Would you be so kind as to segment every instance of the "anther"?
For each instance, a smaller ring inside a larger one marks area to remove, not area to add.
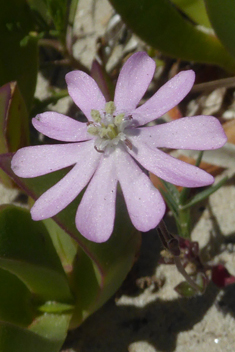
[[[91,112],[91,116],[94,121],[98,123],[99,122],[101,121],[101,116],[99,111],[94,109],[92,109]]]
[[[109,101],[111,102],[107,102],[105,105],[105,109],[106,113],[112,115],[116,109],[116,108],[113,101]]]

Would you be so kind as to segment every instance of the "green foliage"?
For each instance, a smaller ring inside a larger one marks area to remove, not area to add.
[[[75,17],[78,0],[27,0],[30,6],[33,11],[36,22],[39,26],[39,30],[49,32],[51,35],[59,38],[63,45],[65,44],[67,27],[69,25],[73,26],[74,19]]]
[[[180,58],[184,60],[194,61],[219,65],[232,72],[235,72],[235,61],[217,39],[215,36],[207,34],[201,31],[181,15],[173,5],[173,4],[166,0],[110,0],[111,3],[127,25],[142,39],[148,44],[166,54],[172,57]]]
[[[47,338],[25,328],[20,327],[6,322],[0,321],[0,350],[6,352],[58,352],[62,345],[66,330],[67,326],[66,327],[64,323],[64,329],[63,334],[61,334],[61,329],[58,330],[61,335],[57,337],[59,338],[53,339]],[[49,328],[50,332],[57,329],[57,324],[55,324],[55,319],[51,319],[51,325],[46,327]],[[61,319],[57,317],[56,321],[61,328]]]
[[[37,40],[31,36],[26,44],[24,38],[29,35],[29,32],[34,30],[34,25],[30,10],[25,0],[9,0],[2,2],[0,14],[0,41],[1,45],[0,56],[0,86],[11,81],[17,81],[21,92],[26,103],[27,108],[30,108],[34,94],[36,84],[37,68]]]
[[[60,347],[66,336],[69,323],[71,316],[72,315],[66,314],[57,314],[47,313],[43,315],[34,320],[34,322],[30,325],[29,330],[43,337],[56,343],[57,342],[59,346]]]
[[[29,213],[27,210],[8,205],[4,205],[0,207],[0,267],[5,269],[16,275],[20,279],[21,279],[32,293],[34,293],[39,301],[43,301],[52,300],[64,302],[70,302],[72,299],[66,276],[54,248],[49,235],[43,223],[32,221]]]
[[[197,24],[199,24],[207,28],[211,28],[211,26],[206,10],[204,0],[171,0],[173,4],[174,4],[182,11],[192,20]]]
[[[227,181],[227,177],[225,177],[216,184],[206,188],[190,198],[190,189],[184,187],[180,193],[177,188],[177,187],[163,180],[160,180],[165,188],[161,187],[160,190],[165,200],[175,219],[178,231],[179,236],[190,238],[190,208],[194,206],[200,202],[206,199],[212,194],[222,187]],[[199,159],[201,160],[202,153],[199,153]],[[196,162],[198,167],[200,162]]]
[[[13,274],[7,271],[0,268],[0,283],[1,287],[0,294],[0,321],[4,321],[6,322],[15,324],[23,327],[27,327],[31,323],[33,319],[34,309],[32,302],[32,296],[29,290],[22,281]]]
[[[73,307],[70,303],[73,299],[68,285],[68,281],[51,241],[50,237],[43,223],[32,221],[28,210],[16,207],[12,205],[4,205],[0,207],[0,281],[1,285],[0,296],[0,350],[6,352],[33,352],[58,352],[66,336],[71,318]]]
[[[224,177],[223,179],[218,182],[218,183],[207,188],[194,196],[190,199],[183,205],[181,206],[182,210],[185,210],[195,205],[203,200],[207,198],[212,194],[214,193],[219,189],[227,182],[228,178],[229,177]]]
[[[55,26],[55,29],[59,32],[57,33],[65,32],[66,23],[67,5],[68,1],[66,0],[43,0],[43,1],[46,5],[48,13],[51,19],[52,19]]]
[[[234,0],[222,0],[224,1],[216,0],[205,0],[207,10],[210,20],[217,35],[223,44],[231,54],[235,57],[235,35],[234,37],[235,29],[235,4]]]
[[[184,281],[183,281],[175,287],[175,291],[180,295],[187,298],[190,298],[194,296],[198,293],[188,282]]]
[[[60,259],[62,265],[66,273],[70,273],[72,271],[75,258],[76,254],[77,254],[78,246],[77,242],[64,231],[54,220],[50,219],[47,219],[43,221],[47,228],[53,243],[55,249]]]
[[[26,106],[22,96],[21,95],[16,82],[12,82],[6,84],[0,88],[0,153],[14,152],[20,148],[25,146],[29,144],[29,127],[28,114]],[[2,182],[8,187],[12,187],[12,182],[6,174],[0,169],[0,177]]]

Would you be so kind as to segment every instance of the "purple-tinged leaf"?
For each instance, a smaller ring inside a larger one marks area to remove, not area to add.
[[[100,65],[98,61],[96,60],[94,60],[92,64],[91,71],[90,73],[92,78],[96,81],[105,98],[107,102],[113,100],[114,94],[114,86],[104,67]]]
[[[16,152],[16,150],[29,144],[29,136],[28,115],[26,107],[23,99],[20,93],[18,86],[16,82],[11,82],[6,84],[0,88],[0,153]],[[6,174],[0,169],[0,177],[2,181],[6,186],[10,187],[12,186],[12,182]]]

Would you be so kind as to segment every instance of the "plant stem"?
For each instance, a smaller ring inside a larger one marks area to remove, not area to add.
[[[183,266],[179,257],[174,257],[175,263],[178,270],[189,284],[194,288],[197,292],[202,293],[202,291],[200,287],[194,282],[185,270]]]

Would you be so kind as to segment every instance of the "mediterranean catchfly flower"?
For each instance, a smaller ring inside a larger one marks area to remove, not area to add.
[[[192,70],[182,71],[170,80],[142,105],[138,106],[152,79],[155,69],[155,62],[145,52],[137,52],[126,61],[118,78],[113,102],[106,102],[104,97],[97,84],[90,76],[81,71],[72,71],[66,75],[68,91],[75,104],[81,109],[88,121],[83,123],[56,112],[47,112],[37,115],[32,121],[34,127],[42,134],[66,143],[25,147],[17,151],[12,160],[12,168],[17,176],[27,178],[37,177],[70,166],[75,165],[61,180],[39,197],[31,209],[31,215],[34,220],[40,220],[54,216],[72,202],[83,189],[87,187],[76,213],[76,226],[82,235],[91,241],[104,242],[111,236],[114,224],[116,192],[119,181],[132,223],[140,231],[147,231],[157,226],[165,213],[165,204],[158,190],[154,187],[144,169],[171,183],[186,187],[200,187],[213,183],[213,177],[197,167],[179,160],[163,152],[160,148],[205,150],[220,148],[227,140],[219,120],[211,116],[186,117],[168,123],[158,124],[150,127],[145,125],[161,116],[175,106],[188,94],[194,83],[195,75]]]

